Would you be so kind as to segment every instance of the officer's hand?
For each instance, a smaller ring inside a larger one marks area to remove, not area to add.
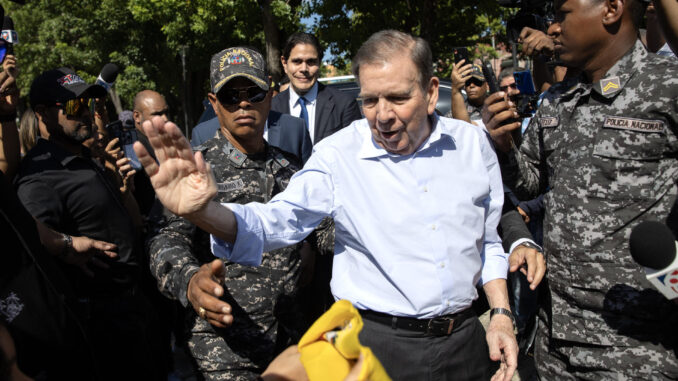
[[[490,359],[493,361],[501,361],[500,367],[490,380],[492,381],[510,381],[517,367],[518,347],[516,339],[513,330],[513,324],[510,318],[504,315],[496,314],[491,319],[487,331],[486,337],[489,349]]]
[[[231,313],[231,306],[219,299],[224,294],[224,290],[222,286],[224,280],[225,272],[224,264],[221,260],[217,259],[209,263],[202,265],[199,271],[193,275],[188,284],[187,297],[189,301],[198,315],[216,327],[225,328],[231,325],[233,320]]]
[[[554,45],[553,38],[538,30],[527,27],[524,27],[519,36],[518,42],[522,44],[522,51],[525,55],[529,56],[541,54],[544,55],[549,56],[553,55],[554,49]]]
[[[484,103],[482,111],[482,119],[494,142],[496,148],[503,152],[508,152],[511,148],[512,143],[511,132],[521,127],[521,122],[516,120],[518,116],[515,106],[511,101],[506,99],[506,93],[502,92],[497,92],[487,97]]]
[[[530,282],[530,289],[534,291],[543,278],[546,270],[546,266],[544,257],[542,253],[531,247],[519,245],[514,248],[509,257],[509,268],[510,272],[514,272],[519,269],[527,278],[528,282]]]

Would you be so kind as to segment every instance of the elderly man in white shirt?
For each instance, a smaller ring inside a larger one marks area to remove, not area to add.
[[[361,47],[352,64],[360,85],[365,117],[319,143],[304,168],[293,177],[287,189],[266,204],[222,205],[211,201],[216,189],[210,171],[199,152],[194,154],[176,126],[159,120],[144,125],[161,165],[157,165],[139,145],[134,146],[152,181],[159,198],[168,209],[185,217],[212,234],[213,254],[236,262],[258,265],[262,252],[303,240],[326,215],[334,218],[336,226],[335,259],[331,286],[335,298],[349,300],[361,311],[365,324],[360,341],[371,347],[393,379],[487,379],[488,359],[502,362],[493,379],[509,381],[517,365],[517,347],[505,280],[509,265],[496,230],[502,209],[503,189],[496,155],[483,130],[464,122],[436,116],[434,111],[438,96],[438,79],[432,76],[431,51],[425,40],[392,30],[376,33]],[[493,313],[486,334],[471,308],[479,281],[483,286]],[[205,298],[206,315],[219,316],[227,323],[231,322],[230,307],[218,298]],[[220,287],[213,277],[203,282],[203,287],[220,297]]]

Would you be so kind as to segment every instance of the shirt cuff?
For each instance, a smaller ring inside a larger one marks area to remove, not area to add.
[[[504,252],[502,245],[499,243],[494,244],[486,244],[485,251],[484,261],[481,274],[481,284],[483,285],[495,279],[506,279],[509,270],[508,261],[508,254]]]
[[[517,246],[525,242],[529,242],[534,245],[538,247],[543,253],[543,248],[539,245],[538,245],[532,240],[528,238],[520,238],[511,244],[509,254],[512,253]]]
[[[237,225],[237,230],[236,241],[232,244],[226,242],[210,234],[210,244],[213,255],[226,260],[244,265],[257,266],[261,264],[263,249],[263,233],[260,222],[256,215],[251,210],[245,206],[237,204],[223,204],[233,211]]]

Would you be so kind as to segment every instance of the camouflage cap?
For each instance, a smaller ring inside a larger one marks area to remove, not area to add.
[[[474,64],[472,68],[472,71],[470,75],[472,77],[478,79],[482,81],[485,81],[485,78],[483,74],[482,67],[478,64]]]
[[[215,94],[230,80],[237,77],[243,77],[249,79],[262,89],[267,91],[269,88],[269,81],[264,58],[259,52],[253,49],[245,47],[232,47],[224,50],[214,55],[211,60],[210,71],[210,76],[212,92]]]

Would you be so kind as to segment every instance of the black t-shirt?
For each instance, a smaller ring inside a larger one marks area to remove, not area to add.
[[[78,268],[63,263],[64,269],[73,285],[75,292],[82,296],[118,293],[136,283],[139,275],[139,245],[132,221],[121,200],[119,189],[106,178],[100,165],[89,157],[87,150],[80,156],[74,155],[52,142],[40,139],[36,145],[23,159],[15,182],[18,196],[31,215],[57,231],[71,235],[83,236],[116,244],[118,248],[118,258],[112,260],[108,258],[101,259],[110,267],[107,269],[91,266],[95,277],[88,277]]]
[[[35,221],[22,205],[11,186],[0,170],[0,232],[2,248],[0,252],[0,322],[6,325],[15,342],[18,365],[25,373],[32,377],[41,376],[45,379],[92,379],[92,363],[88,345],[74,315],[67,306],[74,298],[69,283],[52,258],[41,245]]]

